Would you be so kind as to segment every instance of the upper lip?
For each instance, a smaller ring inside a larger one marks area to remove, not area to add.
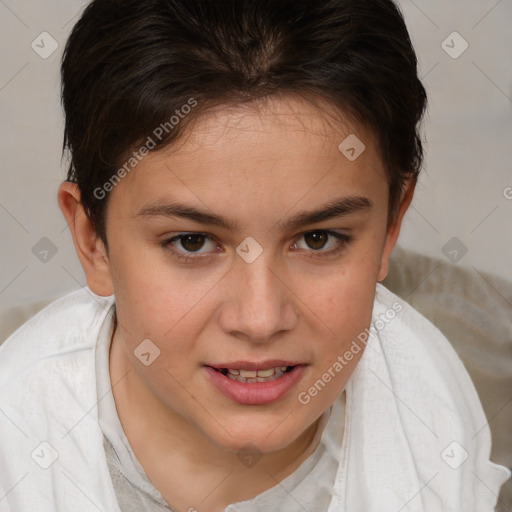
[[[296,365],[305,364],[288,360],[280,359],[274,359],[270,360],[266,360],[257,362],[245,361],[236,361],[219,364],[209,364],[205,365],[217,369],[237,369],[250,371],[263,370],[279,367],[298,366]]]

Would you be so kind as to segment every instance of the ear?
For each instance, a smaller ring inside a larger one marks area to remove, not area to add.
[[[378,281],[382,281],[387,276],[389,265],[389,258],[399,236],[403,218],[412,201],[416,183],[416,179],[410,177],[405,183],[403,187],[401,197],[399,209],[396,218],[392,224],[388,226],[386,239],[381,259],[378,277]]]
[[[58,203],[69,227],[77,254],[85,273],[87,285],[95,294],[102,296],[108,296],[113,294],[113,290],[110,266],[107,253],[103,243],[93,227],[83,208],[78,187],[75,183],[65,181],[60,186],[58,192]]]

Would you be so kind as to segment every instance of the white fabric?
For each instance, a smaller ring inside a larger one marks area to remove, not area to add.
[[[509,470],[490,461],[490,431],[474,387],[463,365],[446,338],[429,321],[378,283],[373,316],[375,324],[397,302],[402,310],[369,340],[364,353],[346,387],[346,408],[345,431],[332,501],[328,512],[492,512],[500,487],[511,475]],[[98,297],[85,288],[51,304],[14,333],[0,348],[0,512],[78,512],[94,510],[120,512],[107,465],[97,408],[95,364],[95,348],[100,328],[114,299]],[[468,453],[468,459],[455,470],[447,462],[457,459],[460,449],[453,442],[459,443]],[[58,459],[46,469],[39,467],[47,465],[58,452]]]

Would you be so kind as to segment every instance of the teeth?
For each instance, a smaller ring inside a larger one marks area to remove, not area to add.
[[[286,373],[287,366],[283,366],[281,367],[272,368],[264,370],[253,370],[231,369],[222,369],[221,372],[230,379],[245,383],[265,382],[277,379]]]
[[[275,371],[274,367],[269,369],[265,370],[258,370],[257,373],[257,377],[269,377],[273,375],[274,375]]]
[[[258,373],[257,371],[252,371],[240,370],[240,375],[241,377],[250,378],[256,377]]]

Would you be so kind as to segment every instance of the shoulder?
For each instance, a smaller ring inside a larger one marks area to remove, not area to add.
[[[443,406],[453,414],[462,416],[470,423],[469,428],[476,428],[487,422],[476,390],[463,362],[445,335],[429,320],[407,302],[380,284],[377,284],[371,331],[374,335],[374,343],[379,342],[379,350],[383,353],[386,365],[389,371],[406,379],[407,383],[404,387],[404,392],[422,389],[425,399],[437,400],[437,406],[440,410]]]
[[[365,378],[360,371],[363,382],[375,382],[373,392],[382,391],[382,401],[396,402],[387,409],[398,411],[397,425],[408,439],[422,439],[420,443],[410,444],[413,460],[423,462],[417,465],[417,470],[422,479],[428,479],[428,472],[435,468],[440,476],[430,486],[438,496],[449,496],[455,500],[456,488],[464,489],[464,493],[456,498],[466,505],[455,509],[476,510],[492,510],[501,485],[510,478],[510,470],[490,461],[491,445],[490,428],[473,382],[461,359],[449,341],[437,327],[404,300],[378,283],[376,292],[372,322],[373,331],[364,354],[365,358],[362,370],[367,369]],[[486,481],[487,489],[480,486],[481,481]]]
[[[75,358],[93,348],[100,328],[114,302],[113,296],[105,297],[97,296],[86,287],[59,298],[50,304],[17,329],[0,347],[0,385],[3,389],[23,373],[29,371],[42,362],[58,358],[62,361]]]
[[[95,400],[95,347],[101,327],[109,315],[110,309],[113,304],[113,296],[104,298],[95,295],[86,287],[52,302],[13,333],[0,347],[0,408],[9,419],[23,430],[38,430],[42,424],[54,422],[61,427],[85,411]]]
[[[372,321],[372,327],[389,345],[397,347],[401,345],[408,346],[417,350],[423,347],[428,351],[433,358],[446,360],[448,358],[449,362],[457,365],[457,369],[463,369],[463,364],[452,345],[443,333],[429,320],[405,300],[378,283],[376,291]]]
[[[106,321],[111,321],[111,309],[114,303],[113,297],[98,297],[86,287],[54,301],[23,325],[0,346],[0,465],[2,472],[0,479],[0,496],[9,493],[2,505],[11,507],[7,510],[39,510],[43,512],[54,510],[87,510],[91,499],[105,510],[119,511],[109,475],[102,443],[102,433],[97,420],[97,397],[95,369],[95,349],[99,334]],[[79,483],[89,490],[90,499],[77,487]],[[16,488],[8,491],[19,480]]]

